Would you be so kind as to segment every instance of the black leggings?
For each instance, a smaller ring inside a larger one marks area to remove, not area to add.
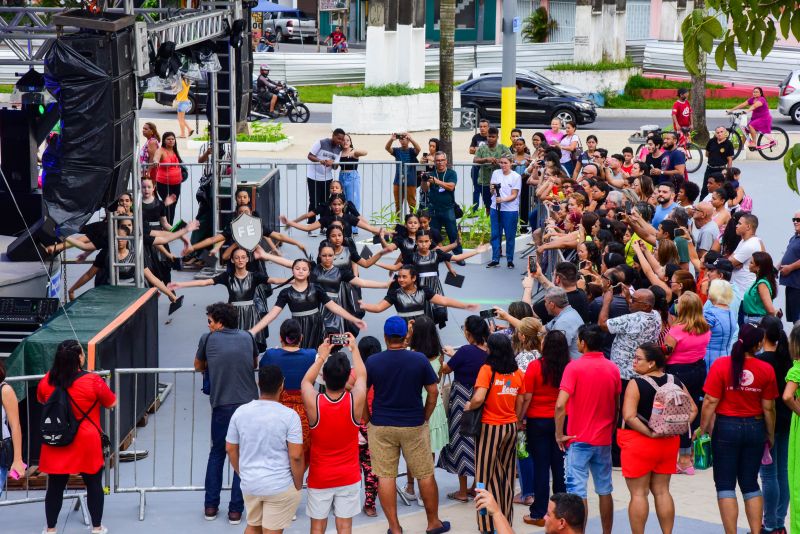
[[[63,504],[63,494],[68,482],[70,475],[52,474],[48,476],[48,485],[45,500],[45,507],[47,528],[55,528]],[[86,486],[87,498],[87,504],[91,518],[93,528],[100,528],[102,521],[104,498],[102,479],[103,467],[97,473],[93,474],[80,473]]]
[[[308,211],[315,211],[320,203],[326,203],[330,186],[332,180],[319,181],[307,178],[307,184],[309,199]],[[316,216],[313,216],[307,220],[309,225],[316,221]],[[323,234],[325,229],[320,229]]]
[[[165,202],[167,197],[173,193],[176,197],[176,202],[168,206],[167,207],[167,218],[169,223],[173,224],[176,209],[181,192],[181,185],[169,185],[160,183],[156,183],[156,187],[158,195],[162,202]]]

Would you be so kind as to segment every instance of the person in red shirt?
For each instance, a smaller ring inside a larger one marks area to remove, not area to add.
[[[775,410],[775,399],[778,395],[775,373],[771,365],[754,357],[763,346],[764,330],[748,324],[744,324],[729,356],[717,358],[711,366],[704,388],[705,393],[700,425],[694,436],[710,434],[712,438],[713,470],[719,508],[725,532],[737,532],[738,508],[735,490],[737,481],[745,504],[745,511],[751,532],[761,532],[763,499],[758,480],[758,475],[765,447],[770,447],[774,444]]]
[[[612,471],[611,445],[614,428],[618,419],[621,384],[620,369],[601,352],[606,339],[603,331],[597,324],[586,324],[578,330],[578,348],[582,355],[579,359],[571,361],[565,368],[555,409],[556,440],[562,450],[567,449],[565,473],[567,492],[576,494],[583,499],[586,510],[588,510],[587,487],[590,471],[599,500],[602,534],[610,534],[613,526]],[[564,421],[569,401],[569,414],[566,435],[564,431]]]
[[[100,428],[100,406],[109,409],[116,405],[116,397],[102,378],[95,374],[82,371],[85,361],[85,355],[79,342],[75,340],[65,340],[58,346],[51,370],[40,381],[37,388],[37,400],[42,404],[46,403],[57,387],[65,388],[72,402],[72,409],[79,426],[73,440],[69,445],[59,447],[42,444],[38,470],[48,474],[48,484],[45,499],[46,533],[55,533],[57,521],[63,502],[63,494],[71,473],[80,473],[86,486],[87,503],[92,523],[92,534],[103,533],[107,531],[102,525],[104,498],[102,477],[104,462]]]
[[[672,119],[674,131],[680,134],[684,128],[690,131],[692,128],[692,109],[690,104],[688,101],[689,90],[685,88],[680,88],[677,92],[678,99],[677,99],[672,108]]]
[[[318,349],[314,364],[309,368],[301,382],[301,392],[310,427],[311,443],[310,465],[307,482],[308,490],[307,513],[311,520],[311,533],[325,533],[330,512],[334,512],[337,532],[349,532],[352,527],[352,518],[360,513],[361,472],[358,441],[360,416],[363,412],[367,394],[366,381],[366,369],[360,355],[355,338],[351,333],[347,333],[349,347],[352,353],[355,382],[349,392],[346,387],[352,369],[346,354],[338,351],[331,355],[332,346],[328,337]],[[314,385],[321,369],[326,388],[325,393],[318,393]]]
[[[542,346],[542,357],[530,363],[525,373],[525,393],[523,410],[527,418],[526,425],[528,451],[533,459],[534,469],[534,502],[530,506],[530,514],[523,517],[524,522],[531,525],[544,526],[549,498],[550,475],[552,471],[554,493],[562,493],[566,491],[564,480],[564,455],[555,439],[555,407],[559,392],[559,386],[566,367],[570,361],[569,346],[564,332],[560,330],[552,330],[545,336]]]

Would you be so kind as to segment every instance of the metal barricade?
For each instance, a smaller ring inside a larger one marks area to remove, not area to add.
[[[23,434],[23,460],[29,464],[25,478],[20,478],[22,486],[17,488],[17,482],[10,487],[6,481],[0,481],[0,487],[4,490],[0,499],[0,507],[44,502],[49,477],[43,488],[31,487],[31,479],[28,475],[36,472],[31,465],[32,440],[38,443],[38,438],[31,439],[31,434],[37,432],[39,428],[39,422],[31,417],[32,412],[37,415],[40,410],[40,404],[36,397],[36,389],[38,384],[45,375],[28,375],[24,376],[9,377],[4,380],[18,392],[25,391],[25,397],[20,403],[20,422]],[[66,490],[63,499],[75,499],[75,510],[81,509],[84,525],[91,525],[85,491],[78,491],[71,493]],[[104,484],[107,491],[110,485],[110,470],[111,460],[106,458],[104,469]],[[103,410],[102,424],[108,434],[111,425],[110,410]],[[110,377],[110,371],[101,371],[95,373],[104,378],[109,385]]]
[[[150,407],[145,426],[135,425],[128,435],[122,436],[118,417],[115,422],[113,465],[114,470],[113,491],[117,493],[139,493],[139,521],[144,520],[147,493],[175,491],[204,491],[205,462],[194,465],[196,437],[209,445],[202,448],[205,454],[210,448],[210,433],[211,409],[208,397],[201,392],[201,375],[192,368],[173,368],[141,369],[128,368],[114,370],[114,390],[121,391],[123,377],[129,377],[129,389],[132,393],[132,399],[120,394],[117,408],[120,414],[132,411],[136,414],[141,381],[152,381],[156,394]],[[227,463],[227,480],[222,489],[230,489],[232,471]],[[140,447],[149,447],[146,451]]]

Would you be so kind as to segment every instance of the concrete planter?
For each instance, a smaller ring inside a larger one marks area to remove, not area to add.
[[[352,134],[390,134],[395,132],[412,131],[439,130],[439,98],[437,93],[421,93],[412,95],[388,97],[351,97],[334,95],[332,107],[332,127],[341,128]],[[455,90],[453,97],[453,108],[460,108],[460,94]]]
[[[277,152],[282,151],[293,145],[293,137],[289,137],[284,140],[272,143],[252,142],[247,142],[237,141],[236,145],[238,151],[257,152]],[[187,142],[187,147],[193,149],[200,149],[208,142],[193,139],[189,139]]]
[[[622,69],[603,71],[557,71],[545,69],[543,74],[555,82],[574,86],[588,93],[600,93],[607,91],[622,92],[629,78],[634,75],[641,74],[641,69],[637,68]]]

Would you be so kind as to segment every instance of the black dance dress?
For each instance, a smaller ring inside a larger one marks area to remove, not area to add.
[[[439,263],[451,261],[452,255],[444,252],[438,249],[434,249],[429,251],[427,255],[421,255],[418,251],[414,251],[411,257],[411,263],[415,266],[418,273],[418,285],[432,290],[435,294],[444,295],[443,290],[439,276]],[[443,306],[436,305],[428,301],[425,308],[425,314],[438,324],[440,329],[446,325],[447,317],[447,309]]]
[[[341,216],[336,216],[331,214],[318,217],[322,232],[325,233],[328,227],[335,222],[340,222],[343,228],[342,232],[345,238],[352,238],[352,228],[358,225],[359,221],[359,217],[346,213]]]
[[[142,211],[143,233],[148,236],[151,230],[164,230],[160,220],[162,216],[168,216],[167,208],[159,198],[155,198],[153,202],[149,203],[142,203]],[[144,252],[145,256],[149,255],[150,259],[146,261],[152,272],[167,285],[171,280],[171,262],[167,257],[151,244],[150,246],[145,246]]]
[[[228,303],[234,305],[238,312],[238,328],[242,330],[249,330],[263,317],[264,313],[260,313],[254,299],[256,295],[257,288],[264,287],[268,288],[267,292],[271,294],[271,287],[268,282],[268,275],[257,272],[250,272],[242,279],[229,272],[222,272],[212,279],[215,285],[224,285],[228,290]],[[261,350],[265,349],[269,330],[266,328],[255,335],[256,342]]]
[[[98,269],[94,281],[95,287],[110,284],[110,279],[108,267],[108,248],[103,248],[97,254],[92,265]],[[118,269],[118,280],[121,282],[132,281],[134,277],[134,270],[135,254],[129,251],[125,258],[119,259],[118,257],[115,261],[129,265],[124,267],[120,266]],[[122,283],[119,285],[130,285]]]
[[[398,286],[392,285],[384,299],[395,307],[398,316],[402,317],[407,322],[426,315],[426,307],[430,304],[429,300],[435,296],[435,292],[427,287],[423,287],[418,285],[413,293],[408,293]]]
[[[303,337],[300,348],[316,348],[322,343],[325,333],[322,316],[321,308],[331,300],[321,286],[309,282],[307,289],[301,292],[290,285],[279,292],[275,305],[283,309],[287,304],[293,318],[297,320],[300,324]]]
[[[355,277],[350,269],[340,269],[334,265],[330,269],[326,270],[320,264],[316,264],[313,269],[311,275],[311,281],[320,286],[331,300],[344,307],[342,303],[342,285],[350,282]],[[359,329],[353,324],[323,307],[322,314],[325,331],[331,333],[343,333],[346,331],[352,332],[354,336],[358,335]]]
[[[333,216],[333,212],[330,206],[329,202],[318,204],[313,210],[317,217]],[[344,207],[344,213],[358,217],[360,216],[360,213],[352,202],[348,200]],[[345,170],[344,165],[340,165],[341,170]]]
[[[348,271],[352,274],[340,285],[340,297],[339,304],[349,312],[358,318],[362,318],[366,315],[358,303],[362,298],[362,293],[360,288],[353,286],[350,282],[354,276],[353,263],[357,261],[360,257],[353,240],[349,238],[344,238],[343,247],[339,254],[335,253],[333,263],[337,267],[343,272]],[[347,331],[353,331],[356,336],[359,329],[349,321],[345,321],[346,325]]]

